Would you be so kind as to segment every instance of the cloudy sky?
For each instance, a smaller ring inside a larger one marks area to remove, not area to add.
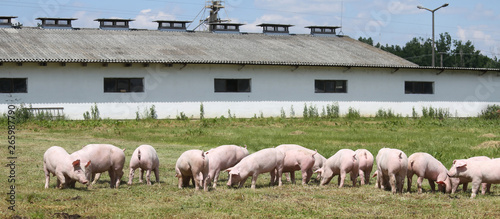
[[[375,42],[392,45],[403,45],[414,37],[432,38],[432,12],[416,8],[420,5],[430,9],[434,9],[446,3],[450,5],[435,12],[435,24],[436,38],[439,33],[447,32],[455,39],[472,41],[477,49],[481,50],[484,55],[500,58],[500,1],[496,0],[469,1],[463,0],[452,1],[432,0],[403,0],[397,1],[379,0],[231,0],[225,0],[226,9],[221,12],[221,18],[244,24],[241,28],[243,32],[261,32],[262,28],[255,25],[262,23],[272,23],[291,24],[296,26],[290,28],[290,32],[298,34],[305,34],[309,32],[304,26],[315,25],[323,25],[342,26],[342,33],[356,39],[360,37],[372,37]],[[157,29],[157,24],[152,20],[182,20],[194,21],[189,29],[193,29],[202,17],[208,16],[208,10],[204,12],[205,0],[124,0],[119,1],[103,0],[0,0],[0,16],[19,16],[14,22],[20,22],[25,26],[36,26],[36,17],[50,17],[79,18],[74,22],[73,27],[90,28],[97,28],[99,23],[93,20],[99,18],[119,18],[136,19],[131,24],[131,28],[150,29]]]

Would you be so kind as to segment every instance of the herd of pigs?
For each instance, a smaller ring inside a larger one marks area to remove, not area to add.
[[[202,188],[207,192],[211,182],[216,189],[219,173],[226,170],[230,176],[226,185],[231,186],[237,184],[240,189],[244,184],[248,177],[252,177],[251,188],[255,189],[258,175],[264,173],[270,173],[271,179],[270,185],[278,184],[282,186],[282,173],[289,173],[289,180],[295,184],[295,171],[301,171],[303,185],[308,183],[315,172],[321,186],[329,183],[333,177],[339,175],[338,180],[339,188],[343,187],[346,175],[349,174],[354,187],[359,175],[361,185],[368,184],[374,161],[373,155],[367,149],[359,149],[355,151],[348,149],[341,149],[327,160],[316,151],[294,144],[284,144],[273,148],[266,148],[250,154],[246,147],[231,145],[223,145],[206,151],[198,150],[188,150],[181,154],[175,165],[175,170],[179,188],[186,187],[191,181],[197,190]],[[381,189],[389,189],[394,193],[402,193],[405,176],[408,180],[407,185],[407,191],[411,191],[413,174],[418,176],[417,183],[418,194],[422,192],[422,179],[428,179],[431,190],[435,192],[435,183],[438,183],[438,190],[449,193],[454,193],[460,184],[463,184],[463,191],[467,191],[467,184],[472,182],[472,191],[471,198],[475,197],[481,185],[483,194],[489,191],[491,184],[500,183],[500,158],[493,159],[483,156],[454,160],[450,171],[438,160],[428,153],[418,152],[408,157],[402,150],[387,148],[381,148],[376,157],[376,170],[372,177],[377,177],[375,187]],[[90,186],[98,180],[101,173],[108,171],[110,179],[110,188],[118,188],[122,177],[125,160],[124,150],[109,144],[90,144],[71,154],[61,147],[55,146],[51,147],[45,152],[43,160],[46,180],[45,188],[49,187],[50,174],[57,176],[57,188],[74,187],[77,181]],[[132,185],[135,169],[140,168],[141,173],[139,179],[142,184],[145,171],[147,184],[151,184],[150,175],[153,170],[159,183],[159,160],[155,149],[149,145],[141,145],[134,151],[129,164],[130,171],[128,184]]]

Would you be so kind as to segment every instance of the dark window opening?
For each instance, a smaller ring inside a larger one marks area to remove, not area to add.
[[[251,92],[250,81],[250,79],[215,79],[214,82],[215,92]]]
[[[315,80],[315,93],[347,93],[347,80]]]
[[[144,92],[143,78],[104,78],[104,92]]]
[[[25,78],[0,78],[0,93],[27,93],[27,79]]]
[[[434,82],[416,82],[406,81],[405,84],[405,94],[434,94]]]

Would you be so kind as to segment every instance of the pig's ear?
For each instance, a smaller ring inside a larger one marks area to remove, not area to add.
[[[375,172],[372,176],[372,177],[376,177],[378,174],[378,172],[376,170]]]
[[[468,164],[464,161],[459,160],[454,163],[454,164],[457,168],[462,167],[466,167],[467,165]]]
[[[232,175],[239,175],[240,174],[239,170],[234,170],[234,169],[230,171],[229,174]]]
[[[85,165],[86,168],[90,166],[89,165],[91,164],[91,161],[87,161],[89,162]]]
[[[247,149],[247,145],[245,143],[244,148]]]
[[[80,165],[80,160],[78,159],[79,160],[75,160],[72,164],[74,167]]]

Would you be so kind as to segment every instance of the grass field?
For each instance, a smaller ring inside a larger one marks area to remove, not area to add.
[[[192,188],[178,189],[174,170],[175,162],[182,152],[191,149],[206,150],[224,144],[247,145],[250,152],[287,143],[299,144],[317,151],[328,158],[341,148],[366,148],[375,156],[381,147],[397,148],[403,150],[408,156],[415,152],[428,152],[449,168],[454,159],[483,155],[491,157],[500,157],[500,120],[466,119],[416,119],[404,118],[386,119],[364,118],[351,120],[344,118],[329,120],[271,119],[207,119],[200,121],[156,120],[126,121],[103,120],[97,121],[35,121],[18,124],[16,128],[16,200],[15,213],[7,209],[10,205],[7,201],[9,168],[1,168],[2,201],[0,205],[0,218],[16,216],[32,218],[49,218],[75,216],[94,218],[250,218],[288,218],[363,217],[485,218],[500,218],[500,186],[492,185],[492,194],[480,195],[473,200],[469,199],[471,190],[451,195],[431,192],[428,183],[424,180],[424,194],[416,194],[416,176],[411,194],[405,191],[402,195],[393,195],[388,191],[382,191],[374,188],[374,177],[369,185],[353,187],[350,181],[346,181],[346,188],[339,189],[334,182],[320,188],[315,181],[306,186],[284,183],[283,187],[269,187],[269,174],[259,175],[256,191],[250,189],[250,179],[244,188],[238,189],[226,187],[227,175],[221,174],[218,189],[207,192],[197,191]],[[44,189],[43,154],[51,145],[63,146],[70,154],[89,143],[108,143],[126,149],[125,174],[119,189],[110,189],[107,172],[91,190],[80,184],[74,189],[55,189],[56,178],[51,177],[50,189]],[[140,144],[149,144],[156,148],[160,159],[160,183],[149,186],[138,183],[138,169],[132,186],[128,186],[128,164],[132,153]],[[3,149],[2,163],[7,163],[7,150]],[[2,144],[7,147],[7,136]]]

